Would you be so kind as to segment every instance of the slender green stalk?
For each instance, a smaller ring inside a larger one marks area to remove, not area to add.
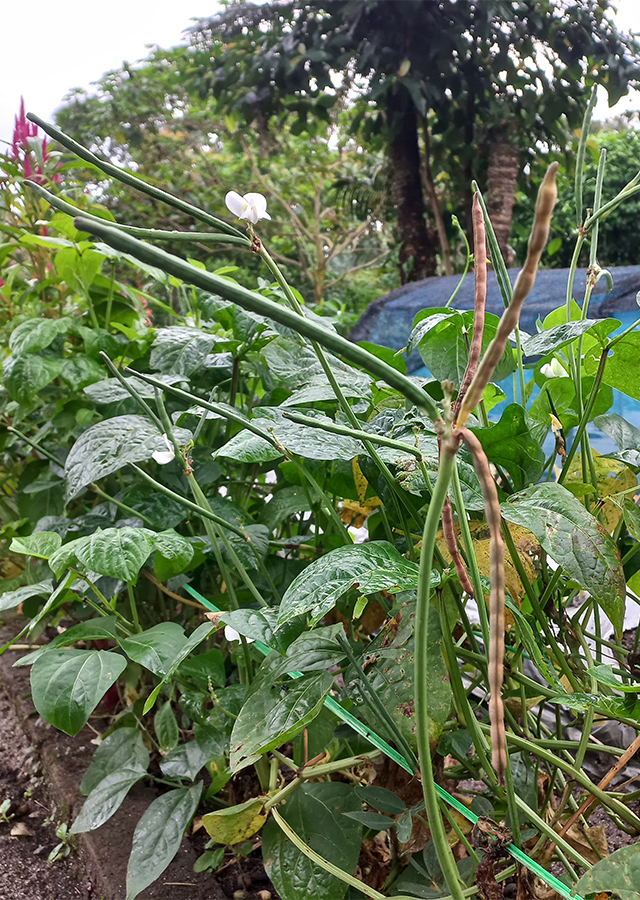
[[[309,859],[320,868],[359,891],[372,900],[388,900],[385,896],[357,879],[331,863],[310,848],[293,830],[274,806],[271,810],[272,815],[280,828],[294,845]],[[454,895],[454,900],[458,899],[458,895]],[[460,894],[460,899],[464,896]]]
[[[104,351],[100,351],[100,355],[112,374],[128,392],[132,398],[136,401],[143,412],[157,428],[161,435],[166,432],[160,419],[141,395],[129,379],[125,378],[112,361]],[[129,369],[124,370],[135,377],[139,374]],[[164,383],[158,380],[156,387],[162,387]]]
[[[136,237],[143,239],[163,241],[180,242],[184,241],[204,243],[222,243],[250,248],[250,241],[245,237],[240,235],[236,236],[230,233],[200,232],[148,229],[123,224],[116,222],[109,222],[110,225]],[[84,210],[72,205],[60,197],[53,194],[37,183],[26,179],[23,183],[35,192],[57,210],[73,217],[81,216],[97,223],[105,222],[105,219],[91,214]]]
[[[468,240],[465,232],[460,225],[458,218],[456,216],[452,216],[452,224],[457,227],[460,234],[465,245],[466,251],[466,256],[465,265],[462,274],[456,287],[449,299],[445,305],[445,308],[449,308],[462,286],[470,268],[472,257]]]
[[[140,632],[142,630],[140,626],[134,592],[132,584],[129,581],[127,584],[128,594],[130,606],[134,628],[136,632]]]
[[[348,436],[361,441],[367,440],[371,443],[395,449],[401,452],[412,454],[417,460],[422,460],[422,453],[418,447],[383,436],[364,431],[360,429],[342,425],[331,420],[319,419],[302,414],[286,411],[283,416],[295,422],[325,431],[330,433]]]
[[[173,491],[149,475],[134,463],[130,462],[127,465],[134,470],[144,481],[164,495],[181,504],[186,508],[191,510],[225,528],[238,536],[247,540],[247,534],[243,530],[215,514],[206,508],[202,507],[185,497]]]
[[[283,306],[224,278],[197,268],[189,263],[156,247],[149,245],[106,224],[91,222],[81,217],[73,221],[76,227],[98,237],[114,248],[130,254],[143,262],[156,266],[166,272],[189,283],[236,303],[242,308],[268,317],[294,330],[332,352],[342,356],[397,390],[435,421],[440,420],[440,413],[436,405],[426,392],[407,376],[377,358],[369,352],[316,322],[300,316],[293,310]]]
[[[38,452],[55,464],[60,466],[60,461],[51,453],[23,433],[14,426],[7,426],[7,431],[16,435],[22,440]]]
[[[146,516],[142,513],[114,498],[105,492],[94,483],[90,485],[91,490],[108,502],[113,504],[123,511],[128,513],[133,516],[139,518],[147,525],[151,528],[155,529],[154,523]]]
[[[583,119],[581,132],[576,159],[574,190],[576,213],[576,224],[579,228],[582,224],[583,208],[583,189],[584,163],[588,136],[591,120],[597,97],[597,86],[594,85],[586,111]]]
[[[558,483],[562,484],[570,470],[570,467],[576,452],[581,442],[583,434],[589,422],[603,376],[609,350],[606,347],[602,352],[599,364],[589,398],[574,438],[565,459],[562,470],[558,479]]]
[[[27,118],[39,126],[51,137],[63,146],[104,173],[133,188],[189,215],[198,220],[203,221],[222,232],[231,235],[243,237],[240,231],[223,220],[213,216],[187,202],[149,184],[129,172],[101,159],[53,125],[45,122],[34,114],[28,113]],[[86,231],[89,229],[77,229]]]
[[[429,731],[429,677],[428,658],[429,646],[428,623],[430,610],[431,576],[434,547],[442,510],[455,465],[455,452],[443,441],[439,471],[425,523],[422,543],[415,623],[414,685],[416,734],[425,803],[429,825],[437,856],[449,890],[454,900],[461,900],[464,896],[457,868],[449,845],[440,810],[433,772]]]

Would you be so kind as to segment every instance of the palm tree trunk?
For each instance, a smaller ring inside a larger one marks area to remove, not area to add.
[[[514,254],[508,243],[519,169],[519,150],[517,146],[508,142],[505,131],[501,130],[490,139],[487,178],[487,208],[503,257],[508,267],[514,263]]]
[[[391,161],[393,166],[394,190],[397,207],[397,224],[398,236],[401,243],[400,256],[400,274],[402,283],[417,281],[437,273],[434,236],[427,226],[421,180],[416,109],[407,90],[402,90],[388,97],[388,118],[393,134],[389,149]]]
[[[452,262],[450,246],[436,191],[431,167],[430,154],[430,139],[428,123],[426,117],[422,117],[423,136],[425,149],[424,168],[424,175],[425,183],[435,221],[442,254],[443,263],[446,275],[454,275]]]

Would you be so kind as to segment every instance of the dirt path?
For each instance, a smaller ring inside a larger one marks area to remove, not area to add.
[[[59,822],[56,818],[56,811],[50,807],[38,759],[26,739],[18,721],[14,705],[4,693],[0,693],[0,804],[8,798],[12,803],[8,812],[9,822],[0,821],[0,898],[6,900],[85,900],[92,897],[89,882],[78,879],[77,865],[73,855],[52,864],[47,863],[48,854],[59,842],[55,832]]]

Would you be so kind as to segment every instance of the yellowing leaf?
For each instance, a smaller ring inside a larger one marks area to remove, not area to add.
[[[534,535],[522,526],[509,524],[509,530],[526,574],[530,581],[536,580],[536,572],[533,559],[540,551],[540,546]],[[471,521],[469,525],[479,571],[482,576],[490,579],[490,538],[488,526],[483,522]],[[519,605],[524,596],[525,591],[515,566],[508,553],[505,551],[505,587],[515,602]],[[451,558],[445,544],[443,533],[439,532],[437,538],[437,544],[445,560],[451,563]],[[507,630],[513,626],[513,619],[507,609],[506,614]],[[455,524],[456,536],[459,540],[460,530],[459,525]]]
[[[599,497],[603,499],[630,489],[637,485],[637,477],[624,463],[603,457],[593,449],[592,452]],[[621,506],[612,501],[604,502],[602,510],[602,519],[604,527],[608,533],[612,533],[620,521],[622,514]],[[564,483],[565,487],[571,491],[572,484],[578,485],[583,483],[582,460],[582,454],[577,452]],[[595,498],[591,495],[589,500],[590,510],[597,515],[598,509],[595,504]]]
[[[399,77],[403,77],[407,75],[411,67],[411,62],[409,59],[405,59],[401,64],[397,73]]]
[[[264,809],[262,801],[256,798],[230,808],[215,811],[205,814],[202,818],[202,822],[207,832],[213,840],[220,844],[233,845],[247,840],[260,830],[267,818],[268,814]]]

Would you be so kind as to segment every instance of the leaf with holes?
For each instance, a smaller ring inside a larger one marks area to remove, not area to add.
[[[288,798],[286,806],[279,811],[293,831],[315,852],[331,863],[349,874],[353,874],[358,862],[362,837],[362,825],[344,814],[361,812],[361,803],[351,786],[340,782],[304,784]],[[274,820],[270,819],[262,830],[263,844],[263,859],[266,871],[280,895],[290,900],[342,900],[347,890],[347,884],[309,860],[289,839]]]
[[[419,566],[407,560],[389,543],[382,541],[368,543],[339,547],[312,563],[294,579],[283,597],[278,618],[278,628],[291,619],[302,614],[311,613],[312,624],[316,624],[337,602],[348,590],[357,589],[361,595],[383,590],[396,591],[417,588]],[[439,583],[439,575],[434,571],[432,578],[432,584]]]
[[[640,846],[637,842],[618,850],[608,857],[597,862],[590,871],[584,874],[575,886],[575,890],[583,897],[591,896],[595,894],[609,896],[610,892],[614,892],[622,900],[640,900]]]
[[[288,689],[283,693],[276,684],[261,683],[259,689],[246,700],[233,727],[231,741],[230,769],[234,773],[254,762],[260,755],[285,743],[297,735],[318,715],[333,684],[333,679],[329,672],[324,672],[303,676],[287,685]]]
[[[118,470],[130,462],[140,462],[150,459],[155,451],[166,450],[164,439],[155,426],[146,418],[136,415],[124,415],[99,422],[85,431],[72,447],[65,463],[65,475],[67,483],[67,499],[73,499],[88,485]],[[192,438],[191,432],[181,428],[174,428],[174,434],[179,444],[187,444]]]
[[[625,604],[625,578],[617,551],[611,539],[602,526],[569,491],[560,485],[547,483],[534,486],[510,497],[502,506],[502,515],[508,521],[531,530],[545,550],[555,562],[562,566],[570,577],[591,594],[610,620],[617,633],[622,633]]]

